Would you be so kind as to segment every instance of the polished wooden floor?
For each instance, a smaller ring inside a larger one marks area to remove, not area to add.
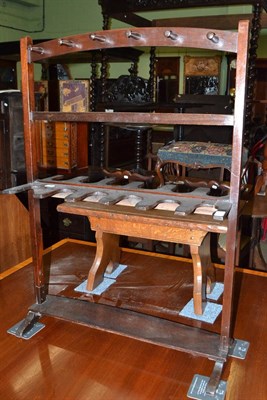
[[[178,400],[185,399],[194,374],[211,375],[214,363],[207,359],[168,349],[68,322],[48,317],[41,318],[46,327],[30,340],[19,339],[7,333],[9,328],[25,317],[28,307],[35,302],[33,287],[32,266],[26,262],[0,274],[0,315],[0,400],[51,400]],[[267,363],[266,359],[267,349],[267,275],[262,272],[237,272],[236,285],[235,318],[234,337],[251,342],[246,360],[229,358],[225,367],[222,379],[227,380],[227,389],[226,400],[267,400]],[[55,268],[50,273],[50,291],[56,293],[66,293],[69,287],[84,279],[84,271],[80,272],[76,257],[80,254],[83,263],[90,265],[95,247],[73,242],[64,242],[51,253],[47,255],[46,262],[55,263]],[[145,265],[155,267],[155,260],[164,265],[171,265],[176,262],[173,258],[152,257],[137,253],[124,251],[123,256],[123,263],[140,265],[143,259]],[[62,268],[66,273],[62,277]],[[64,259],[59,264],[58,259]]]

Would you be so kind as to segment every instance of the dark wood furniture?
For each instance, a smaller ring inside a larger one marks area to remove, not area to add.
[[[12,60],[0,60],[0,90],[5,90],[12,89],[16,90],[17,88],[17,73],[16,62]]]
[[[89,274],[89,288],[94,287],[103,277],[104,270],[110,271],[119,262],[120,250],[118,243],[119,235],[133,233],[138,236],[165,241],[182,242],[190,245],[194,267],[194,280],[202,280],[203,286],[195,281],[194,290],[195,308],[198,313],[205,304],[206,282],[206,270],[209,265],[208,239],[210,231],[223,231],[227,234],[223,305],[220,332],[210,332],[179,324],[171,327],[163,320],[153,320],[155,325],[167,333],[172,329],[174,336],[167,334],[167,339],[159,342],[164,346],[176,348],[192,354],[205,356],[215,361],[214,370],[207,388],[207,392],[214,395],[233,341],[232,332],[232,306],[234,282],[234,273],[240,202],[240,179],[245,101],[249,25],[247,21],[241,21],[237,32],[213,30],[211,35],[208,29],[176,28],[137,28],[129,34],[129,30],[125,29],[87,33],[46,42],[34,46],[29,36],[21,40],[22,83],[24,100],[24,116],[26,159],[28,184],[8,191],[13,194],[27,189],[29,201],[36,297],[36,304],[31,307],[26,318],[17,332],[17,336],[23,336],[24,331],[42,315],[56,315],[55,309],[67,312],[72,320],[76,320],[77,308],[83,307],[83,302],[79,303],[74,299],[46,296],[45,275],[40,217],[40,200],[60,192],[66,195],[65,204],[58,207],[60,211],[88,216],[93,227],[96,231],[97,246],[95,260]],[[127,46],[131,47],[138,46],[196,47],[213,50],[234,52],[237,56],[236,93],[238,100],[235,104],[234,115],[214,114],[188,114],[144,112],[87,112],[81,113],[41,112],[35,111],[33,87],[35,62],[45,62],[48,58],[84,51],[89,51]],[[36,123],[41,120],[70,122],[75,121],[104,123],[141,124],[224,125],[233,127],[232,151],[236,155],[232,160],[229,194],[224,198],[223,203],[229,205],[229,213],[225,219],[205,215],[199,216],[192,211],[200,204],[208,200],[220,211],[220,200],[216,196],[212,200],[207,192],[197,188],[195,192],[189,194],[176,192],[174,187],[163,186],[155,189],[145,189],[140,182],[131,182],[124,185],[112,185],[112,178],[89,183],[87,176],[63,181],[57,177],[37,181],[38,173],[36,143]],[[116,314],[121,322],[125,315],[136,320],[135,327],[125,324],[120,333],[146,341],[145,330],[140,334],[138,326],[147,320],[152,321],[149,316],[137,313],[129,314],[118,308],[111,308],[109,313]],[[177,212],[158,210],[156,205],[170,203],[179,205]],[[95,304],[91,304],[90,308],[95,316],[95,327],[101,327],[101,317]],[[115,205],[123,201],[135,201],[135,206]],[[92,199],[98,196],[98,202]],[[181,342],[175,338],[184,338]]]
[[[261,247],[261,242],[263,234],[264,225],[262,226],[263,221],[266,221],[267,215],[266,193],[266,189],[265,187],[261,193],[256,193],[254,197],[247,203],[245,209],[244,207],[243,215],[248,218],[251,218],[251,242],[249,255],[248,266],[252,269],[267,271],[267,264],[265,256],[263,254]],[[266,230],[266,224],[265,227]]]
[[[251,225],[251,237],[252,245],[250,246],[249,267],[261,270],[267,270],[267,264],[261,249],[261,241],[266,239],[267,204],[266,202],[267,190],[267,150],[266,135],[267,131],[265,126],[262,133],[262,136],[253,148],[252,155],[252,161],[256,162],[258,176],[257,174],[254,190],[254,197],[249,201],[244,210],[244,214],[251,217],[252,222]]]
[[[254,140],[252,131],[253,123],[253,102],[255,91],[256,76],[255,71],[258,43],[261,27],[266,29],[267,23],[267,14],[262,12],[267,10],[267,4],[266,0],[229,0],[231,1],[222,0],[218,1],[214,0],[207,0],[203,1],[195,0],[183,0],[179,1],[167,0],[152,1],[142,0],[133,0],[126,2],[122,0],[118,1],[115,5],[107,0],[99,0],[102,10],[105,27],[110,24],[112,19],[116,19],[127,23],[131,25],[143,27],[148,26],[160,26],[158,27],[179,26],[219,29],[235,29],[240,18],[250,20],[251,24],[251,32],[249,48],[249,62],[247,78],[248,82],[246,109],[245,138],[246,145],[250,147]],[[182,18],[148,19],[146,13],[150,11],[171,10],[176,10],[199,7],[228,6],[233,5],[252,5],[252,12],[249,14],[239,15],[220,15],[220,19],[216,16],[202,16]],[[216,86],[216,82],[213,82],[213,86]]]
[[[151,21],[144,16],[139,14],[143,12],[144,13],[151,11],[166,10],[177,10],[185,8],[204,7],[209,7],[221,5],[221,6],[242,5],[250,5],[263,7],[267,11],[267,4],[266,0],[198,0],[182,0],[178,1],[168,0],[151,1],[143,0],[131,0],[126,2],[123,0],[116,1],[116,4],[112,3],[108,0],[99,0],[104,16],[116,19],[134,26],[153,26],[157,20],[160,24],[160,19]],[[206,21],[207,15],[203,19],[198,17],[193,21],[190,22],[191,17],[186,20],[187,26],[200,27],[205,27],[205,25],[197,25]],[[236,26],[238,19],[234,19],[231,28],[228,24],[227,29],[232,29]],[[213,22],[215,22],[217,27],[219,22],[217,17],[214,17]],[[220,27],[221,30],[225,25],[221,24]],[[214,24],[212,27],[215,28]],[[181,26],[186,26],[182,24]]]
[[[172,102],[175,97],[179,92],[179,87],[180,65],[180,57],[166,57],[161,56],[156,58],[155,68],[156,90],[156,101],[159,103],[168,103]]]
[[[60,107],[60,95],[59,85],[62,78],[58,71],[67,66],[77,63],[90,63],[91,67],[90,86],[90,110],[95,110],[97,105],[101,104],[106,99],[105,95],[110,85],[116,79],[108,79],[107,72],[107,67],[108,63],[129,63],[129,68],[133,74],[137,74],[137,67],[139,58],[142,53],[141,49],[133,48],[122,48],[116,49],[110,48],[102,51],[71,53],[60,57],[50,58],[47,63],[42,63],[42,72],[41,81],[36,82],[36,106],[39,111],[44,111],[45,107],[49,106],[50,111],[59,111]],[[69,160],[63,169],[57,167],[55,160],[55,153],[49,163],[45,160],[44,167],[48,169],[48,173],[58,173],[66,172],[66,168],[73,173],[88,166],[88,158],[91,165],[104,167],[105,163],[106,148],[105,143],[105,129],[103,124],[85,123],[76,124],[79,131],[77,146],[78,148],[78,158],[76,167],[72,169],[68,168]],[[16,88],[17,83],[12,77],[16,78],[16,64],[20,59],[20,52],[19,41],[0,43],[0,74],[2,65],[4,70],[10,68],[10,75],[13,80],[8,83],[0,80],[0,86],[4,89]],[[114,166],[120,162],[119,154],[122,153],[122,148],[119,148],[117,160],[113,162]],[[47,92],[43,98],[37,90],[38,85],[43,93],[44,87]],[[36,46],[47,39],[32,40]],[[121,131],[116,135],[121,137],[123,143],[126,139]],[[101,64],[100,74],[98,74],[97,64]],[[117,152],[118,146],[118,142],[114,147],[114,151]],[[111,152],[114,141],[111,140],[110,146]],[[135,143],[134,137],[132,137],[131,146]],[[126,163],[123,158],[121,164]]]
[[[258,58],[256,61],[256,82],[253,110],[254,119],[260,124],[264,124],[267,125],[267,76],[266,72],[267,68],[267,58],[262,59]]]
[[[21,184],[24,176],[25,180],[24,140],[23,133],[22,99],[21,91],[16,90],[6,90],[0,93],[0,190]]]

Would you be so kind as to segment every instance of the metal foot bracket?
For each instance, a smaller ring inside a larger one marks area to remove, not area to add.
[[[190,398],[198,400],[225,400],[226,388],[227,383],[225,381],[219,380],[218,385],[216,386],[214,394],[208,393],[209,377],[204,376],[196,374],[193,379],[188,392],[187,395]]]
[[[224,364],[224,362],[218,361],[216,361],[215,364],[213,371],[207,385],[206,391],[208,395],[214,396],[217,388],[218,388],[220,381]]]
[[[43,329],[45,325],[39,322],[38,321],[41,316],[41,314],[40,313],[36,313],[32,311],[28,311],[28,313],[25,319],[21,321],[9,329],[7,332],[14,335],[19,338],[25,339],[29,339],[42,329]]]
[[[230,346],[228,355],[235,358],[244,359],[246,358],[247,353],[249,346],[249,342],[237,339],[234,339],[232,346]]]

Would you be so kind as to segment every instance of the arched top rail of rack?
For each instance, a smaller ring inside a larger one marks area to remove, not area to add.
[[[194,48],[227,52],[236,53],[238,45],[238,33],[230,31],[198,28],[183,28],[173,27],[165,28],[153,27],[151,28],[143,28],[121,29],[98,31],[75,35],[43,42],[35,46],[28,43],[28,62],[40,62],[49,58],[77,52],[89,51],[113,48],[132,47],[166,47],[189,48]],[[243,29],[245,34],[248,28],[249,21],[240,21],[239,26],[239,31]],[[25,38],[21,41],[29,39]]]

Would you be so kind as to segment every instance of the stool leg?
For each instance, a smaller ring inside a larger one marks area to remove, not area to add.
[[[212,290],[212,286],[215,281],[215,269],[213,264],[211,260],[211,233],[208,233],[205,237],[200,247],[200,255],[202,266],[202,273],[204,284],[203,289],[208,295]]]
[[[97,245],[95,258],[92,267],[91,267],[88,275],[87,290],[91,291],[102,282],[104,273],[106,272],[111,273],[119,264],[120,258],[119,235],[112,234],[97,230],[96,233],[96,241]]]
[[[210,234],[208,233],[200,246],[194,245],[190,245],[190,250],[193,263],[194,285],[193,291],[194,309],[195,314],[199,315],[203,315],[203,311],[206,301],[206,293],[210,292],[212,283],[215,277],[213,265],[212,266],[210,255]]]
[[[203,299],[205,302],[205,292],[203,291],[202,274],[202,267],[201,260],[199,252],[199,247],[191,244],[190,249],[191,255],[193,263],[193,271],[194,279],[193,290],[194,310],[195,314],[200,315],[204,314],[203,313],[203,308],[202,303]]]

